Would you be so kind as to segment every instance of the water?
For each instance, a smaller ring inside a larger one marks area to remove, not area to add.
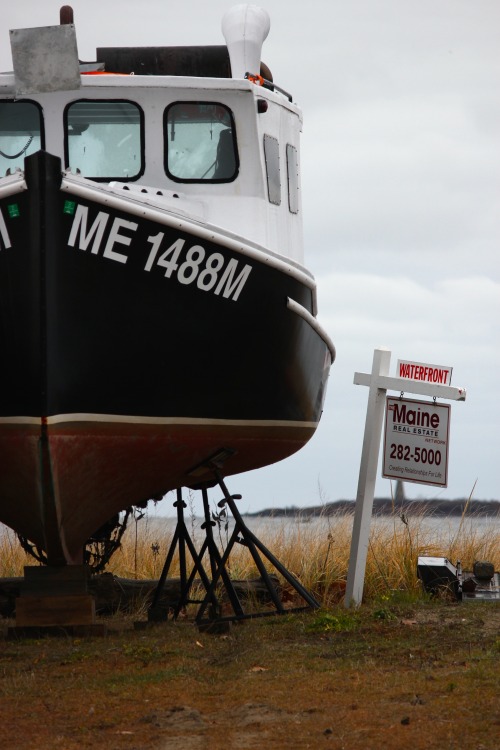
[[[352,534],[353,516],[340,514],[331,516],[305,517],[278,516],[274,517],[243,516],[244,522],[255,535],[263,540],[281,538],[285,541],[293,537],[305,537],[318,538],[342,529],[343,534]],[[407,529],[409,533],[440,540],[445,544],[453,540],[459,532],[480,534],[487,533],[500,534],[500,517],[470,516],[463,520],[458,516],[438,517],[430,514],[426,516],[415,516],[409,515]],[[172,536],[177,522],[176,518],[147,514],[137,525],[138,535],[159,536]],[[370,527],[375,531],[388,529],[403,532],[405,526],[399,516],[373,516]],[[205,535],[201,527],[204,520],[201,516],[185,514],[185,523],[191,535],[199,539]],[[234,527],[234,519],[229,516],[227,533],[225,527],[225,518],[214,526],[214,537],[230,535]],[[13,544],[17,542],[14,532],[0,523],[0,541],[9,537]],[[129,521],[128,533],[135,533],[134,521]]]
[[[458,516],[438,517],[430,514],[426,516],[407,516],[407,527],[398,515],[392,516],[373,516],[371,523],[371,527],[375,533],[379,530],[393,530],[397,533],[408,532],[413,535],[417,534],[433,540],[438,539],[445,544],[453,540],[459,532],[466,533],[474,532],[479,535],[492,532],[500,535],[500,518],[480,516],[467,517],[463,520]],[[259,538],[263,540],[281,538],[286,541],[293,537],[303,537],[317,538],[340,531],[344,534],[352,534],[353,515],[339,515],[305,518],[286,516],[267,517],[257,516],[243,516],[243,520],[249,529]],[[149,534],[173,534],[176,524],[176,518],[169,517],[153,516],[139,522],[139,533],[146,527]],[[205,519],[198,516],[186,516],[185,521],[189,532],[198,539],[204,537],[204,531],[200,528]],[[215,525],[213,532],[216,539],[220,532],[224,538],[234,530],[234,519],[229,516],[227,533],[225,527],[225,520]]]

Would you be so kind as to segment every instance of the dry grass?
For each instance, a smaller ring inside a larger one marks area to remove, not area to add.
[[[18,577],[23,575],[24,566],[33,564],[33,559],[22,550],[16,535],[12,530],[0,524],[0,578]]]
[[[466,512],[462,518],[433,518],[428,514],[414,515],[395,512],[392,516],[375,518],[372,523],[365,579],[365,601],[374,601],[395,592],[418,598],[421,594],[421,586],[416,574],[418,555],[443,555],[453,562],[460,560],[464,570],[470,569],[477,559],[493,561],[496,570],[500,568],[499,518],[483,519]],[[324,516],[306,523],[291,519],[253,520],[248,523],[270,551],[327,607],[342,599],[349,559],[352,527],[352,516],[344,515]],[[143,579],[158,578],[171,542],[175,520],[146,517],[132,520],[124,537],[121,548],[112,559],[108,569],[120,577]],[[0,577],[22,576],[24,565],[33,563],[20,547],[13,532],[4,528],[0,534]],[[236,544],[229,560],[231,576],[235,579],[253,578],[258,575],[254,562],[245,546]],[[214,528],[214,535],[223,550],[231,533],[232,525],[227,528],[223,517]],[[198,521],[193,516],[187,519],[187,525],[199,550],[204,537]],[[168,577],[179,576],[179,560],[176,552]]]

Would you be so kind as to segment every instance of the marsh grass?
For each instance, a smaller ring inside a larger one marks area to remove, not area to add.
[[[33,559],[28,555],[23,550],[14,531],[0,524],[0,578],[18,577],[23,575],[24,566],[33,564]]]
[[[394,509],[393,515],[375,517],[372,522],[366,568],[364,594],[366,601],[376,601],[396,596],[417,599],[422,596],[422,588],[417,576],[417,559],[419,555],[445,556],[454,563],[460,560],[464,570],[470,570],[475,560],[490,560],[498,571],[500,567],[500,519],[479,517],[470,512],[468,506],[461,519],[434,517],[428,513],[412,514],[406,509]],[[339,602],[343,597],[349,559],[353,517],[347,514],[325,515],[306,523],[301,519],[253,519],[251,527],[255,534],[290,572],[327,607]],[[147,514],[142,518],[134,518],[123,538],[121,547],[111,560],[108,570],[121,578],[158,579],[172,540],[175,524],[173,519],[150,518]],[[0,577],[23,576],[23,566],[34,562],[23,552],[13,531],[0,526]],[[258,577],[258,572],[249,551],[244,545],[236,544],[229,559],[228,567],[232,578],[238,580]],[[223,552],[233,528],[223,518],[221,525],[214,527],[214,537]],[[190,533],[198,550],[203,542],[204,533],[191,512]],[[179,558],[177,547],[169,572],[169,577],[179,577]],[[276,571],[264,560],[270,573]],[[188,572],[192,561],[187,554]]]

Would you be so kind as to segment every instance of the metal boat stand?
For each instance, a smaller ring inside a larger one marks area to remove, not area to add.
[[[184,509],[187,505],[182,498],[182,491],[179,487],[177,491],[177,499],[173,506],[177,508],[177,524],[161,574],[148,613],[148,620],[154,622],[168,619],[169,610],[173,609],[174,620],[183,608],[189,603],[200,603],[204,600],[192,600],[189,596],[194,577],[198,571],[206,592],[210,590],[211,582],[202,564],[202,560],[207,546],[208,534],[199,554],[197,551],[186,527],[184,516]],[[179,549],[180,591],[179,599],[170,606],[161,605],[160,602],[169,570],[177,545]],[[187,579],[186,552],[186,545],[194,563],[191,575]],[[215,597],[211,597],[211,602],[214,607],[219,606]]]
[[[223,498],[218,504],[219,508],[227,507],[232,515],[235,524],[225,550],[221,553],[213,535],[214,522],[210,515],[207,487],[214,484],[201,486],[204,510],[204,522],[201,527],[205,532],[205,539],[199,552],[196,551],[185,524],[183,511],[186,505],[182,498],[182,491],[177,489],[177,501],[173,504],[177,509],[177,525],[154,596],[148,615],[148,621],[166,620],[168,616],[168,608],[159,606],[164,586],[176,547],[179,546],[180,577],[180,597],[171,609],[175,620],[187,604],[196,603],[200,604],[195,620],[197,626],[206,627],[214,624],[267,616],[278,615],[318,608],[320,604],[265,546],[247,526],[234,501],[241,499],[241,495],[231,495],[218,471],[214,469],[215,480],[223,492]],[[245,545],[249,550],[274,609],[246,612],[226,567],[235,543]],[[303,607],[284,608],[275,584],[265,566],[264,557],[304,601]],[[201,601],[190,598],[191,587],[198,573],[205,590],[205,596]],[[233,614],[223,616],[221,602],[217,595],[217,588],[221,581]],[[185,545],[187,545],[194,564],[188,578],[186,571]],[[203,558],[207,552],[209,557],[210,575],[203,567]]]

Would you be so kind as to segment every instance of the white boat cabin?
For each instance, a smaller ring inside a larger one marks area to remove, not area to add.
[[[303,262],[299,151],[302,115],[289,95],[270,81],[270,74],[260,77],[260,52],[269,28],[268,15],[254,6],[238,6],[227,13],[222,23],[227,45],[198,48],[106,48],[97,50],[97,64],[78,64],[73,81],[58,81],[60,71],[71,69],[77,42],[72,24],[11,32],[14,72],[0,75],[0,178],[23,167],[25,157],[41,149],[60,157],[63,167],[121,195],[135,196],[142,201],[235,236],[266,251],[284,256],[295,265]]]

